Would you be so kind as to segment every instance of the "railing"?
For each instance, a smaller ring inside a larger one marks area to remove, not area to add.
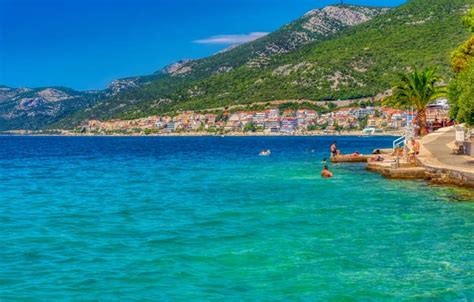
[[[393,141],[393,149],[394,149],[398,148],[402,146],[402,144],[405,144],[406,140],[405,138],[407,137],[403,136],[401,137],[400,137]]]
[[[412,138],[415,137],[415,130],[413,126],[413,125],[410,124],[406,126],[405,130],[405,134],[401,137],[400,137],[393,141],[393,149],[399,148],[403,146],[406,146],[408,141]]]

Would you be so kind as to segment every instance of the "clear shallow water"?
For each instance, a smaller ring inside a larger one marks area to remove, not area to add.
[[[320,179],[321,161],[334,138],[277,137],[272,138],[117,138],[0,137],[0,301],[105,301],[278,300],[381,301],[474,301],[474,204],[467,190],[429,186],[422,182],[390,181],[365,171],[360,164],[333,165],[334,179]],[[390,147],[392,138],[363,138],[337,137],[341,150],[367,152],[376,147]],[[273,155],[267,158],[256,156],[262,148],[271,148]]]

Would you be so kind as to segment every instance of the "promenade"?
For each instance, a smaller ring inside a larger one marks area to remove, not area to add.
[[[417,159],[419,165],[425,168],[428,175],[434,183],[451,183],[466,186],[474,187],[474,158],[466,155],[457,155],[453,154],[452,149],[454,145],[455,137],[455,131],[454,127],[447,127],[439,130],[426,136],[420,140],[420,153]]]
[[[395,179],[425,179],[433,183],[439,184],[454,185],[474,188],[474,158],[470,156],[453,154],[454,143],[456,138],[456,133],[454,127],[448,127],[440,129],[420,139],[420,152],[416,159],[416,163],[408,162],[403,158],[398,159],[398,164],[395,163],[397,160],[395,156],[388,156],[385,161],[368,161],[367,169],[380,173],[388,178]]]

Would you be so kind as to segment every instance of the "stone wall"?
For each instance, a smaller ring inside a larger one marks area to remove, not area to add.
[[[425,174],[427,179],[433,183],[438,184],[454,185],[474,188],[474,173],[469,173],[448,169],[444,169],[428,167],[425,167]]]

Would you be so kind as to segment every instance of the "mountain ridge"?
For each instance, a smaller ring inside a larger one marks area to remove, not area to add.
[[[109,101],[99,104],[99,108],[92,108],[90,115],[79,114],[76,120],[88,118],[110,118],[118,116],[127,107],[132,107],[143,100],[153,100],[154,104],[150,107],[156,108],[161,106],[166,107],[175,100],[166,97],[181,87],[204,78],[226,74],[237,68],[244,66],[255,69],[262,68],[271,57],[285,53],[291,52],[309,43],[323,41],[350,27],[361,23],[386,12],[390,8],[382,7],[372,7],[356,5],[334,5],[309,11],[302,17],[259,39],[202,59],[182,61],[170,65],[157,72],[152,76],[161,76],[160,80],[147,82],[142,81],[143,85],[122,92]],[[69,123],[75,122],[67,119],[60,125],[65,126]],[[99,111],[106,114],[94,114]],[[194,94],[190,89],[190,95]]]
[[[70,98],[65,96],[60,102],[55,104],[37,94],[38,88],[33,89],[30,101],[25,103],[30,106],[19,106],[15,103],[16,99],[10,96],[9,102],[3,102],[0,107],[0,129],[23,128],[22,121],[27,118],[30,120],[24,123],[30,127],[35,124],[34,119],[38,119],[38,124],[34,128],[46,127],[59,121],[65,119],[60,125],[64,127],[95,115],[100,111],[108,112],[98,114],[104,118],[116,116],[123,107],[130,106],[141,100],[128,99],[126,106],[115,101],[125,98],[137,91],[152,84],[159,93],[144,93],[146,99],[153,99],[160,104],[166,104],[174,102],[164,96],[175,91],[180,87],[194,81],[220,74],[224,74],[246,64],[254,68],[260,68],[273,55],[291,52],[307,43],[326,39],[339,31],[367,20],[386,11],[389,8],[359,6],[355,5],[343,5],[341,6],[329,6],[312,10],[300,18],[257,40],[241,45],[231,47],[208,57],[194,60],[181,60],[164,67],[151,75],[129,77],[118,79],[111,82],[106,89],[89,94],[79,95],[73,92]],[[81,109],[80,97],[85,98]],[[73,108],[63,108],[69,105],[73,103]],[[77,102],[65,102],[74,98]],[[68,115],[75,116],[71,120]],[[5,92],[2,99],[6,98]]]
[[[413,0],[393,9],[358,6],[330,6],[310,11],[300,18],[257,40],[202,59],[177,61],[150,75],[120,79],[112,82],[108,88],[95,94],[87,94],[83,103],[79,101],[83,96],[78,98],[72,109],[62,110],[62,115],[46,119],[46,122],[36,123],[35,127],[72,127],[85,120],[118,118],[127,119],[184,110],[196,110],[280,99],[299,99],[332,100],[373,96],[388,89],[396,73],[408,70],[411,66],[428,65],[439,66],[440,71],[446,78],[450,78],[449,53],[467,36],[460,23],[461,15],[474,4],[474,0]],[[0,117],[8,109],[0,104]],[[451,13],[447,14],[445,8],[449,5]],[[22,126],[20,118],[15,127]],[[0,119],[0,129],[5,129],[3,124]]]

